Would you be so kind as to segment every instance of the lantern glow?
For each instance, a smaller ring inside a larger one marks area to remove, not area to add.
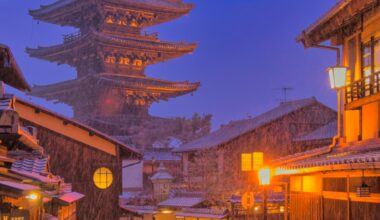
[[[336,67],[331,67],[327,69],[327,71],[329,75],[330,85],[332,89],[339,89],[345,86],[346,80],[346,78],[347,68],[342,66],[334,66]]]
[[[258,173],[259,181],[260,185],[270,185],[271,173],[270,168],[267,167],[259,169]]]

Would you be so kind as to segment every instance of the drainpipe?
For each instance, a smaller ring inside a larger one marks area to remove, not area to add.
[[[338,109],[337,122],[338,126],[337,131],[337,135],[334,137],[333,142],[331,149],[337,145],[340,144],[343,139],[344,133],[343,135],[343,131],[342,108],[343,104],[342,102],[343,92],[344,90],[342,88],[337,90],[337,111]],[[335,51],[337,56],[336,59],[336,66],[342,66],[341,59],[341,52],[339,47],[328,46],[324,45],[316,44],[312,44],[311,47],[329,50]]]

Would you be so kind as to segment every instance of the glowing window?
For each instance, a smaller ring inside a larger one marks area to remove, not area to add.
[[[112,173],[108,168],[102,167],[98,169],[97,169],[94,174],[93,179],[94,183],[97,187],[101,189],[105,189],[109,187],[112,183],[113,179],[113,177]]]

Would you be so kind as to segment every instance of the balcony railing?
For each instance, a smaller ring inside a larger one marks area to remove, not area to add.
[[[347,104],[360,99],[379,93],[380,93],[380,72],[376,72],[376,73],[370,75],[352,83],[349,85],[345,87],[346,102]]]

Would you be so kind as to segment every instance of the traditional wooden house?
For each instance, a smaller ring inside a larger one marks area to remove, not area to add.
[[[196,186],[214,191],[217,190],[216,196],[224,195],[229,196],[238,189],[244,187],[242,175],[238,170],[240,170],[241,157],[241,153],[246,152],[260,151],[265,152],[265,158],[274,158],[298,152],[300,149],[293,148],[292,142],[295,137],[310,132],[335,120],[336,116],[336,112],[328,107],[319,102],[314,98],[297,100],[281,103],[279,106],[253,118],[232,122],[209,134],[199,139],[184,145],[175,151],[182,154],[182,160],[184,180],[192,186]]]
[[[29,86],[24,79],[15,61],[9,48],[0,44],[0,76],[2,89],[0,93],[0,219],[76,219],[77,214],[76,209],[77,203],[84,195],[72,191],[71,184],[65,183],[63,178],[55,175],[51,172],[49,164],[50,161],[49,156],[39,142],[35,135],[35,128],[22,126],[20,122],[20,118],[18,113],[15,109],[15,96],[4,94],[4,82],[20,90],[29,90]]]
[[[306,47],[328,47],[319,45],[327,40],[331,42],[329,48],[338,51],[342,46],[343,56],[343,65],[348,67],[345,86],[340,91],[342,99],[343,115],[342,130],[338,135],[334,144],[310,151],[286,157],[272,162],[277,166],[276,173],[290,176],[290,219],[308,219],[312,220],[331,219],[380,219],[380,142],[379,138],[380,130],[380,104],[379,58],[380,16],[380,2],[371,0],[341,0],[324,15],[309,27],[298,37],[298,41],[303,42]]]
[[[96,130],[46,109],[29,102],[14,97],[12,100],[12,105],[17,114],[18,120],[21,127],[25,127],[32,128],[30,132],[38,140],[38,144],[43,147],[43,152],[50,157],[49,167],[51,172],[62,177],[64,180],[72,183],[72,189],[87,196],[77,205],[75,217],[79,219],[118,219],[121,214],[121,210],[119,206],[119,196],[122,191],[122,160],[132,158],[141,159],[141,154],[133,148],[115,140],[104,134]],[[28,89],[27,83],[24,81],[20,72],[13,68],[13,72],[9,70],[6,74],[16,73],[11,77],[9,81],[17,83],[11,85],[23,90]],[[8,53],[0,57],[1,63],[7,68],[12,68],[16,62],[4,58],[10,57]],[[0,129],[7,129],[7,127],[0,127]],[[7,78],[1,78],[8,81]]]

